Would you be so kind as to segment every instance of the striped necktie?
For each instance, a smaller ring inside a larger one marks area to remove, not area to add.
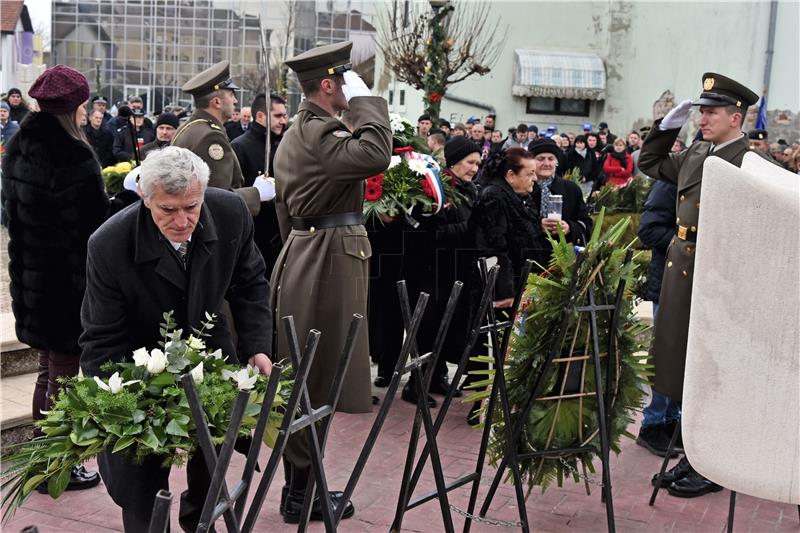
[[[183,241],[176,250],[180,258],[184,268],[186,268],[187,264],[188,256],[188,248],[189,242],[187,241]]]

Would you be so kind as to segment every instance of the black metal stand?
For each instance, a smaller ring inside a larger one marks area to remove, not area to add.
[[[250,533],[253,529],[272,480],[277,470],[289,436],[305,428],[310,450],[313,476],[309,479],[303,509],[297,531],[306,531],[310,520],[311,508],[315,495],[315,487],[319,486],[321,508],[326,532],[331,533],[336,532],[336,524],[323,464],[324,451],[327,440],[328,430],[337,406],[343,382],[351,357],[357,335],[364,317],[354,313],[337,370],[331,385],[326,403],[315,410],[311,404],[306,382],[320,334],[318,330],[311,330],[308,336],[305,351],[301,358],[297,335],[292,317],[284,317],[283,322],[289,342],[290,354],[295,368],[299,367],[291,396],[277,441],[248,512],[242,529],[242,533]],[[303,415],[295,419],[295,415],[287,416],[296,412],[299,406]]]
[[[172,499],[172,495],[170,491],[162,489],[158,491],[155,499],[150,524],[148,529],[148,533],[167,533],[169,522]]]
[[[520,509],[523,531],[529,531],[519,471],[518,459],[534,457],[557,458],[589,452],[598,453],[602,464],[602,488],[601,497],[606,509],[608,531],[614,533],[615,527],[609,460],[609,438],[611,395],[602,380],[597,313],[601,311],[612,313],[609,327],[606,383],[612,383],[612,376],[615,369],[615,362],[611,356],[616,347],[615,331],[618,320],[618,313],[625,286],[624,280],[619,283],[614,305],[598,305],[595,300],[594,283],[590,284],[587,290],[588,305],[578,306],[579,295],[576,291],[578,273],[584,257],[579,253],[570,284],[570,295],[568,303],[563,310],[561,323],[553,341],[550,351],[535,380],[533,389],[512,431],[506,423],[507,439],[509,447],[507,456],[501,461],[480,512],[481,517],[485,516],[508,466],[512,469],[517,497],[517,504]],[[542,394],[550,368],[560,354],[570,318],[574,312],[584,312],[589,314],[592,360],[594,365],[595,395],[597,404],[598,430],[600,441],[600,451],[593,445],[562,449],[551,449],[516,455],[516,444],[525,428],[527,420],[535,402]],[[504,420],[511,421],[503,373],[503,364],[496,367],[495,384],[500,385],[491,391],[500,397]],[[632,252],[628,251],[624,264],[630,263]],[[507,346],[507,339],[503,340],[503,355]]]
[[[659,489],[661,488],[663,476],[666,471],[669,461],[673,454],[675,443],[676,443],[681,431],[681,424],[679,419],[678,421],[672,435],[665,455],[661,465],[660,470],[654,481],[654,487],[649,502],[649,506],[653,506],[657,497]]]
[[[432,437],[426,425],[426,443],[414,467],[420,415],[425,419],[419,408],[410,440],[398,505],[391,531],[400,531],[405,512],[431,500],[438,499],[445,519],[445,531],[453,531],[450,509],[455,510],[466,517],[464,532],[469,531],[477,498],[477,494],[485,460],[492,420],[488,420],[483,432],[475,470],[448,484],[437,482],[437,489],[410,500],[423,471],[426,461],[430,456],[435,479],[440,476],[441,465],[435,439],[451,404],[455,389],[451,388],[444,400],[432,429]],[[493,303],[494,288],[500,267],[495,266],[487,272],[485,263],[482,259],[481,268],[484,287],[479,306],[471,324],[469,336],[453,380],[454,385],[461,379],[478,338],[489,332],[496,364],[502,362],[505,350],[498,342],[498,332],[510,330],[513,326],[513,316],[520,303],[526,280],[532,268],[532,262],[527,262],[521,277],[522,281],[513,305],[510,320],[499,322],[495,319]],[[467,511],[462,511],[449,504],[447,496],[450,491],[471,483],[472,487],[469,505]],[[440,349],[448,319],[447,313],[434,348],[434,363]],[[524,507],[520,511],[521,524],[527,524]],[[401,294],[404,316],[408,316],[408,307]],[[431,366],[426,376],[426,385],[432,376]],[[498,385],[497,374],[494,383],[502,389],[505,396],[504,383]],[[481,321],[485,318],[488,324],[481,326]],[[492,406],[495,399],[494,395],[489,399]],[[504,334],[504,340],[510,336]]]

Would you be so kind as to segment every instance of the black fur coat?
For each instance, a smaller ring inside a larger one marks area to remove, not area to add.
[[[481,256],[486,257],[497,256],[500,270],[496,285],[495,300],[513,298],[520,281],[521,271],[526,259],[532,259],[545,268],[548,264],[550,245],[541,227],[538,204],[534,202],[530,194],[518,195],[503,178],[494,178],[483,188],[477,205],[473,213],[477,246]],[[536,265],[533,271],[542,271]]]
[[[8,220],[10,289],[18,339],[36,349],[57,351],[76,355],[80,353],[77,341],[81,331],[80,310],[85,288],[85,270],[88,238],[103,222],[109,214],[111,204],[104,190],[99,164],[90,148],[67,134],[52,115],[45,113],[30,113],[8,145],[2,166],[2,193]]]

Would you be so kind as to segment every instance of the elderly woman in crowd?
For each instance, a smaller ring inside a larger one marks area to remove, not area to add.
[[[546,266],[550,246],[541,227],[539,207],[532,195],[535,179],[533,154],[522,148],[513,147],[502,153],[494,154],[486,163],[484,171],[487,184],[481,192],[479,200],[474,210],[471,225],[474,229],[477,250],[481,257],[496,257],[500,269],[496,283],[494,307],[502,313],[511,307],[521,281],[521,273],[526,260],[533,259],[538,265],[536,271]],[[476,413],[481,404],[474,403],[466,420],[471,424],[477,423]],[[486,337],[480,337],[473,351],[478,354],[485,354]],[[484,377],[480,375],[468,374],[464,384],[465,388]],[[470,360],[467,371],[473,371],[486,366]],[[473,294],[473,304],[477,304],[477,294]]]
[[[441,174],[441,179],[450,183],[465,198],[456,205],[446,205],[444,209],[432,216],[424,216],[416,211],[412,213],[417,227],[407,226],[403,234],[404,243],[403,270],[413,306],[420,292],[429,293],[430,299],[416,339],[420,353],[431,351],[454,281],[459,280],[467,284],[472,273],[470,267],[475,264],[473,239],[469,232],[468,225],[478,193],[473,180],[479,168],[481,154],[479,146],[466,137],[454,136],[446,144],[444,150],[447,167]],[[435,394],[446,394],[451,386],[448,380],[446,364],[447,360],[457,362],[461,355],[468,319],[468,309],[459,311],[460,315],[455,317],[435,370],[429,391]],[[404,388],[401,396],[404,400],[415,403],[419,400],[413,382],[409,382]],[[467,286],[462,292],[460,307],[468,308],[468,290]],[[432,407],[436,403],[431,397],[427,401]]]
[[[77,342],[81,332],[80,311],[85,289],[87,247],[88,237],[104,222],[112,206],[104,190],[100,167],[80,125],[86,114],[85,105],[90,92],[86,78],[79,71],[58,64],[43,73],[32,85],[29,94],[37,99],[41,112],[31,112],[6,148],[2,169],[2,187],[8,219],[10,288],[17,338],[38,351],[39,367],[33,398],[33,419],[41,420],[60,388],[59,378],[77,376],[81,351]],[[88,472],[81,466],[73,469],[67,490],[91,488],[101,480],[96,473]],[[46,486],[39,486],[40,492],[46,492]]]
[[[613,149],[609,151],[607,156],[603,165],[603,169],[606,176],[607,183],[615,187],[621,187],[627,185],[630,181],[632,177],[634,168],[632,156],[628,153],[625,141],[618,137],[613,144]]]
[[[556,238],[560,231],[564,233],[567,241],[579,245],[583,245],[591,233],[592,221],[579,186],[556,175],[560,150],[550,139],[539,139],[528,148],[534,159],[534,165],[536,185],[532,196],[541,214],[541,224],[542,230]],[[551,197],[555,195],[562,196],[562,212],[560,218],[550,216]],[[548,262],[550,251],[548,250]]]

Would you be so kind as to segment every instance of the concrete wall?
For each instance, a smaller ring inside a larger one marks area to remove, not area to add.
[[[703,72],[713,71],[736,79],[760,94],[762,89],[769,20],[769,2],[529,2],[495,1],[493,13],[499,18],[501,27],[509,26],[508,36],[500,59],[487,76],[470,78],[450,88],[450,94],[492,105],[497,109],[499,126],[504,129],[520,122],[559,125],[562,131],[578,131],[585,120],[594,123],[604,119],[616,133],[652,121],[654,102],[668,89],[677,101],[700,95]],[[525,98],[512,96],[514,48],[532,48],[559,51],[593,52],[605,60],[607,75],[607,98],[592,105],[589,118],[525,114]],[[769,101],[769,109],[784,109],[796,114],[800,109],[800,85],[798,75],[800,48],[797,24],[800,19],[800,4],[795,0],[780,0]],[[377,81],[376,86],[406,90],[406,109],[393,106],[414,120],[422,111],[421,93],[390,79]],[[479,108],[457,104],[444,99],[442,117],[462,120],[471,115],[483,116],[487,112]],[[390,76],[379,64],[375,72]]]

